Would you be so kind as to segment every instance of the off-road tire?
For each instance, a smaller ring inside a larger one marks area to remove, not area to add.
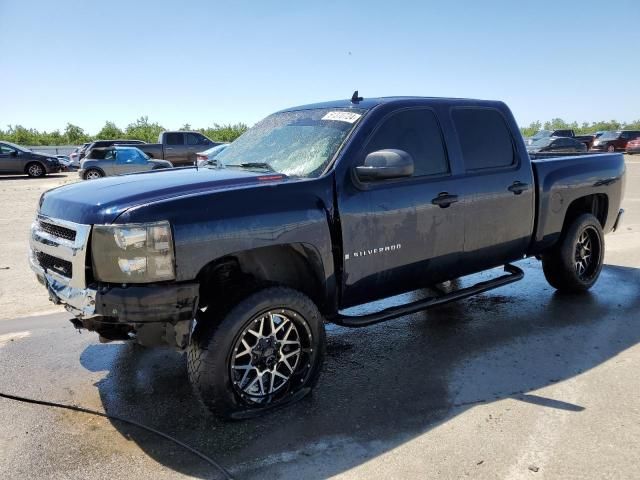
[[[591,214],[582,214],[573,221],[562,234],[558,244],[554,246],[552,250],[542,255],[543,274],[550,285],[560,291],[573,293],[584,292],[593,286],[597,280],[602,269],[604,257],[604,234],[600,223],[596,217]],[[581,236],[585,234],[589,236],[591,246],[591,260],[582,273],[579,272],[578,261],[580,254],[580,247],[579,243]]]
[[[198,398],[215,415],[224,419],[241,419],[257,416],[300,399],[308,393],[317,383],[324,358],[326,340],[323,319],[315,304],[305,295],[297,291],[286,287],[275,286],[262,289],[246,295],[232,306],[218,313],[214,313],[215,305],[209,307],[197,324],[187,351],[187,367],[190,381]],[[250,324],[257,318],[273,310],[295,312],[299,317],[295,320],[306,322],[306,330],[310,335],[308,340],[311,353],[307,353],[299,375],[292,374],[291,378],[278,394],[263,403],[255,403],[238,389],[238,383],[233,381],[231,364],[237,343]]]

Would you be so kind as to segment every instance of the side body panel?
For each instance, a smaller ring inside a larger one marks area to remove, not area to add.
[[[532,161],[538,190],[536,211],[537,215],[534,239],[528,253],[532,255],[537,254],[552,246],[559,237],[562,229],[567,211],[572,202],[579,198],[595,194],[607,196],[607,209],[606,220],[603,230],[607,233],[611,231],[614,225],[624,192],[625,168],[623,154],[606,154],[586,155],[545,159]]]
[[[339,307],[344,308],[426,286],[451,275],[461,265],[456,261],[463,248],[464,236],[464,207],[461,201],[442,209],[431,202],[442,192],[455,190],[456,182],[454,173],[430,177],[415,177],[361,184],[355,177],[352,169],[364,160],[364,149],[377,128],[393,114],[417,107],[437,113],[438,106],[431,103],[406,100],[389,104],[382,104],[366,114],[336,166],[336,188],[341,230],[342,295]]]
[[[514,118],[507,106],[501,102],[469,102],[462,107],[483,110],[488,108],[499,112],[511,136],[514,162],[512,166],[474,170],[470,170],[462,151],[453,115],[456,105],[452,105],[445,120],[446,129],[450,135],[448,141],[450,152],[458,159],[460,174],[457,178],[456,192],[463,201],[464,206],[465,226],[464,252],[460,255],[459,260],[463,265],[461,275],[467,274],[498,266],[523,258],[531,239],[534,227],[535,205],[535,184],[529,157],[525,145]],[[516,183],[523,185],[524,190],[511,190]]]
[[[135,146],[152,158],[159,159],[164,159],[164,150],[162,144],[146,144],[142,145],[137,145]]]
[[[24,160],[26,154],[18,151],[9,145],[5,145],[4,149],[0,150],[0,172],[5,173],[23,173],[26,163]],[[1,142],[0,146],[2,146]]]
[[[468,100],[438,99],[410,99],[379,105],[368,113],[341,156],[336,167],[336,188],[341,230],[342,292],[341,309],[350,306],[422,287],[518,259],[523,257],[529,245],[533,230],[535,188],[529,158],[512,116],[507,107],[502,102],[476,102]],[[353,168],[360,159],[360,152],[383,117],[394,110],[416,106],[429,107],[437,113],[442,129],[450,163],[450,175],[437,178],[420,177],[380,183],[363,188],[354,181]],[[492,171],[470,174],[466,172],[456,132],[449,114],[452,106],[490,107],[502,113],[512,134],[517,165],[504,171]],[[459,201],[444,209],[432,204],[432,200],[443,192],[458,196]],[[516,196],[508,188],[516,181],[528,184],[528,189]],[[388,246],[396,246],[396,251],[387,251]]]
[[[265,181],[264,185],[205,193],[198,193],[159,201],[127,210],[116,219],[115,223],[130,223],[169,220],[174,228],[177,282],[194,280],[205,266],[211,262],[232,254],[271,246],[296,244],[303,245],[305,249],[323,269],[321,281],[325,288],[326,305],[332,304],[336,294],[336,285],[330,226],[333,221],[333,175],[318,179],[283,183]]]

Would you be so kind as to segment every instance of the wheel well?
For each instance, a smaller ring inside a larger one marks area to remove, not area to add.
[[[563,232],[579,215],[586,213],[591,213],[598,219],[603,229],[607,220],[608,206],[608,197],[604,194],[594,194],[579,198],[573,201],[569,206],[566,213],[563,228]]]
[[[268,285],[283,285],[297,290],[309,296],[319,308],[326,302],[324,271],[320,257],[315,248],[305,244],[290,244],[258,248],[236,253],[214,260],[201,269],[197,277],[200,284],[200,308],[212,304],[229,306],[240,297]]]

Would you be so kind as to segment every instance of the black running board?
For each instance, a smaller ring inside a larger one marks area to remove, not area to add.
[[[473,296],[520,280],[524,277],[524,272],[519,268],[510,264],[504,265],[504,270],[507,274],[493,279],[477,283],[477,284],[448,293],[444,293],[434,297],[430,297],[411,303],[388,308],[378,312],[360,316],[356,316],[344,315],[339,313],[335,316],[327,318],[328,320],[339,325],[349,327],[363,327],[422,311],[432,307],[441,305]]]

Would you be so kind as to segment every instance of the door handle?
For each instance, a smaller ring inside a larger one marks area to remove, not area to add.
[[[520,195],[523,192],[529,189],[529,185],[521,182],[520,181],[516,181],[507,189],[516,195]]]
[[[175,148],[171,147],[165,147],[165,150],[172,150]]]
[[[441,192],[436,198],[432,199],[431,204],[437,205],[441,208],[447,208],[452,204],[458,202],[458,195],[451,195],[446,192]]]

